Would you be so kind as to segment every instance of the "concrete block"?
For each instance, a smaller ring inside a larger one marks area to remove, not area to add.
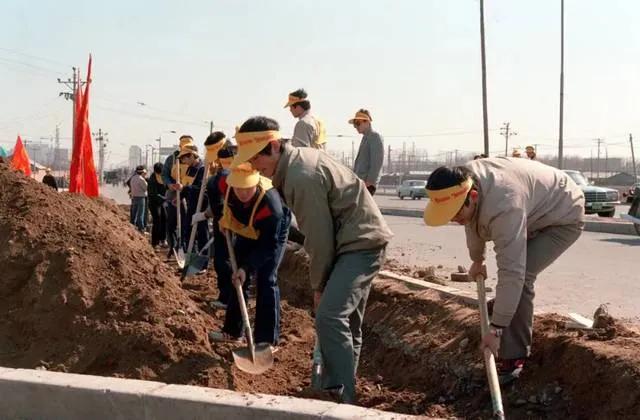
[[[333,408],[322,416],[322,419],[365,419],[388,420],[395,420],[416,418],[414,416],[404,415],[396,413],[385,412],[377,410],[367,409],[353,405],[341,404],[336,404]]]
[[[142,394],[166,385],[162,383],[136,380],[125,380],[114,378],[21,369],[17,369],[10,373],[4,373],[0,379],[0,413],[9,418],[54,418],[77,419],[85,418],[98,419],[121,419],[144,418],[144,407],[142,403]]]
[[[328,402],[251,393],[240,393],[227,390],[178,385],[168,385],[149,394],[145,399],[146,418],[183,419],[193,419],[222,418],[245,419],[253,418],[268,419],[320,419],[324,413],[333,408],[336,404]]]

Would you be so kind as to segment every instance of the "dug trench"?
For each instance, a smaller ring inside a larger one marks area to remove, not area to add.
[[[0,166],[0,236],[6,245],[0,249],[0,366],[30,368],[142,379],[231,389],[240,391],[300,396],[309,385],[314,329],[309,310],[311,298],[307,280],[308,260],[303,250],[290,245],[281,267],[279,280],[282,296],[281,340],[274,367],[264,375],[252,376],[239,371],[232,365],[231,345],[210,345],[206,332],[221,327],[224,313],[210,308],[207,302],[217,296],[213,274],[196,276],[180,284],[178,273],[151,249],[146,238],[130,226],[123,211],[108,201],[56,193],[46,187]],[[479,333],[477,310],[431,290],[412,290],[395,281],[376,279],[371,291],[365,319],[364,343],[358,377],[359,405],[385,410],[436,417],[490,417],[490,400],[478,347]],[[536,318],[533,354],[519,383],[503,389],[506,411],[509,418],[633,418],[640,413],[640,335],[611,319],[605,328],[587,334],[565,330],[559,315],[546,315]]]

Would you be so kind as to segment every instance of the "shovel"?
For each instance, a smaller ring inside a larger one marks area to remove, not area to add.
[[[199,222],[192,225],[188,246],[187,251],[186,258],[187,264],[183,263],[183,271],[181,277],[181,281],[184,280],[187,275],[186,272],[187,272],[186,267],[190,265],[192,258],[193,260],[192,251],[194,246],[197,230],[198,224],[202,222]],[[208,177],[209,165],[205,162],[204,176],[202,182],[200,186],[196,209],[195,209],[194,213],[200,211],[201,208],[205,190],[205,184]]]
[[[188,255],[185,261],[185,266],[182,273],[181,280],[182,281],[186,278],[194,275],[208,267],[209,261],[209,256],[207,253],[207,251],[214,240],[212,237],[205,245],[197,254],[193,253]]]
[[[504,419],[504,412],[500,388],[494,356],[490,349],[485,347],[483,352],[484,360],[488,382],[492,399],[492,404],[494,417],[498,419]],[[486,299],[485,279],[483,275],[479,274],[475,278],[477,286],[478,298],[478,302],[481,319],[481,337],[489,333],[489,320]]]
[[[183,248],[182,244],[182,240],[181,217],[182,203],[181,199],[180,190],[176,190],[176,198],[177,220],[177,238],[178,246],[177,253],[174,247],[174,253],[178,267],[183,270],[185,263],[185,257]],[[177,165],[178,179],[178,183],[182,182],[181,181],[180,166],[180,162],[179,157],[176,164]]]
[[[232,351],[235,364],[241,370],[248,373],[257,375],[263,373],[272,367],[274,360],[271,345],[268,343],[259,343],[254,346],[252,331],[242,288],[242,286],[234,283],[235,290],[238,297],[239,304],[242,317],[244,330],[248,345],[246,348],[240,348]],[[228,230],[225,230],[225,237],[229,253],[232,269],[234,273],[238,271],[234,250],[231,241]]]

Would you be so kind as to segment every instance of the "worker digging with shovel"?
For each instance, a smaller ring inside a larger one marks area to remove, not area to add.
[[[236,288],[231,289],[227,304],[224,326],[221,331],[214,331],[209,334],[210,342],[242,342],[243,322],[242,310],[245,305],[239,302],[236,290],[240,285],[246,302],[249,279],[254,274],[256,282],[256,307],[254,339],[258,346],[266,344],[273,347],[268,351],[273,352],[279,341],[280,307],[280,294],[277,282],[277,271],[284,254],[291,214],[288,208],[284,206],[278,192],[272,188],[271,181],[263,177],[247,162],[233,168],[228,176],[220,178],[220,193],[224,195],[223,213],[219,223],[221,229],[235,236],[235,241],[229,251],[232,264],[237,266],[232,275],[232,281]],[[234,262],[234,253],[238,258]]]
[[[538,162],[525,159],[498,157],[474,160],[463,166],[437,168],[431,175],[426,186],[430,200],[424,212],[424,220],[428,226],[440,226],[452,221],[465,226],[466,240],[472,262],[468,275],[474,280],[478,275],[487,276],[485,261],[486,242],[493,240],[498,269],[498,279],[489,332],[482,336],[482,348],[488,347],[496,357],[500,382],[505,384],[517,379],[531,350],[533,322],[534,283],[539,273],[549,266],[579,238],[583,230],[584,198],[582,191],[565,172]]]
[[[282,139],[277,121],[266,117],[253,117],[244,122],[236,135],[238,151],[231,168],[248,161],[265,176],[269,177],[297,218],[300,229],[305,237],[304,247],[310,257],[310,281],[313,291],[318,341],[323,361],[323,389],[317,397],[334,399],[347,403],[356,403],[355,380],[362,342],[362,323],[372,280],[383,265],[386,245],[393,236],[365,185],[352,171],[335,160],[327,153],[311,148],[295,148]]]

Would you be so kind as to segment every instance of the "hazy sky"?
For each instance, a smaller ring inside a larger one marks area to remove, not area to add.
[[[162,1],[48,1],[2,0],[0,7],[0,76],[3,98],[0,104],[0,144],[11,148],[18,133],[33,141],[52,136],[59,123],[64,144],[70,145],[71,104],[57,95],[66,88],[55,80],[70,77],[73,64],[85,72],[89,52],[95,57],[90,121],[93,132],[100,128],[109,133],[109,164],[127,160],[129,145],[151,143],[163,131],[193,134],[201,144],[208,133],[208,119],[228,133],[249,116],[261,114],[278,119],[285,134],[291,134],[295,121],[283,107],[288,92],[302,86],[309,92],[314,114],[325,120],[329,135],[356,135],[347,121],[360,106],[371,110],[375,127],[395,151],[411,144],[434,155],[447,150],[481,151],[483,147],[480,71],[479,8],[478,0],[352,1],[234,0]],[[640,3],[636,0],[565,0],[565,154],[589,154],[598,136],[606,139],[610,156],[628,156],[628,133],[635,133],[640,144]],[[519,134],[510,141],[516,147],[538,142],[540,154],[555,153],[558,135],[560,0],[485,0],[489,114],[492,151],[504,151],[504,139],[497,130],[507,120]],[[352,138],[329,138],[329,149],[350,151]],[[164,133],[163,143],[174,143],[176,135]]]

